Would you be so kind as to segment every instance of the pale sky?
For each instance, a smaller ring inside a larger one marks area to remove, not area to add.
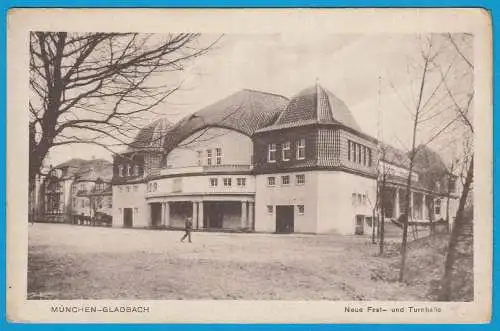
[[[343,100],[364,132],[402,149],[410,149],[412,122],[408,108],[415,109],[415,86],[418,81],[416,76],[420,41],[416,35],[275,35],[257,35],[226,35],[211,53],[195,61],[179,78],[184,79],[184,89],[157,108],[154,112],[165,115],[173,122],[237,91],[246,88],[279,94],[290,98],[302,90],[315,84],[317,78],[321,85]],[[61,147],[51,152],[50,163],[54,165],[75,157],[89,159],[93,157],[111,159],[111,153],[97,146],[71,145]],[[434,148],[444,154],[450,153],[450,138],[443,135],[441,141],[436,139]],[[417,135],[417,141],[429,138],[429,133],[424,130]],[[439,127],[449,116],[437,117],[434,126]],[[381,119],[381,125],[377,126],[379,115]],[[378,127],[383,134],[379,136]]]

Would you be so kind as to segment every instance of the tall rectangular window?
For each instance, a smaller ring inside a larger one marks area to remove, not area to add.
[[[362,162],[362,145],[359,145],[358,143],[358,163],[361,164]]]
[[[223,181],[224,186],[228,187],[232,185],[232,181],[231,178],[224,178]]]
[[[276,162],[276,144],[269,144],[268,147],[268,162],[273,163],[271,162]]]
[[[441,200],[439,199],[438,198],[435,202],[435,214],[438,214],[438,216],[441,212]]]
[[[353,162],[357,162],[357,157],[356,159],[357,154],[356,149],[357,145],[356,147],[356,143],[353,142],[352,144],[353,146],[352,145],[353,149],[352,147],[353,151],[353,155],[352,160]]]
[[[305,175],[303,174],[300,174],[296,175],[296,184],[299,185],[304,185],[305,183]]]
[[[305,159],[305,143],[306,143],[305,139],[299,139],[301,140],[297,141],[297,147],[296,156],[297,160],[301,160]]]
[[[281,176],[281,184],[284,185],[289,185],[290,183],[290,178],[287,174],[286,176]]]
[[[216,148],[216,163],[217,165],[221,165],[222,163],[222,149],[220,148]]]
[[[282,145],[282,160],[285,161],[289,161],[291,156],[291,148],[289,140],[288,142],[284,142]]]
[[[363,146],[363,165],[365,165],[366,167],[367,163],[367,150],[366,146]]]
[[[370,166],[371,168],[372,164],[372,150],[370,149],[368,149],[368,166]]]
[[[134,176],[138,176],[139,174],[139,167],[140,166],[136,165],[134,167]]]
[[[201,150],[198,150],[197,153],[197,165],[200,166],[201,166],[203,162],[202,159],[202,154],[203,154]]]
[[[351,161],[351,147],[352,143],[349,139],[348,141],[348,160]]]
[[[211,149],[207,149],[206,151],[207,155],[207,165],[212,165],[212,151]]]
[[[119,165],[118,169],[119,177],[123,177],[124,173],[123,175],[123,169],[124,171],[123,165]]]

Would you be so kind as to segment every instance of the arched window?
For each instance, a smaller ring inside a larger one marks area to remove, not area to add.
[[[156,183],[154,183],[154,191],[156,192],[158,188],[158,184]]]
[[[123,165],[119,165],[118,168],[119,177],[123,177]]]

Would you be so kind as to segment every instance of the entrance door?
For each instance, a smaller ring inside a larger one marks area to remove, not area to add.
[[[161,216],[162,210],[162,208],[161,203],[152,203],[151,206],[151,226],[154,227],[158,227],[162,225],[161,222],[162,214]]]
[[[132,227],[133,225],[133,219],[132,208],[124,208],[123,211],[123,221],[124,227]]]
[[[282,206],[276,206],[276,233],[294,233],[294,205],[284,205]]]

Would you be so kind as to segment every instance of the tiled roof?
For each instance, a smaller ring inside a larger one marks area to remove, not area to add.
[[[75,174],[77,181],[95,181],[100,178],[102,181],[108,182],[112,179],[113,175],[113,168],[112,163],[106,160],[100,159],[97,159],[88,161],[81,166]]]
[[[410,164],[409,152],[406,152],[388,144],[381,143],[381,158],[385,161],[392,164],[408,169]],[[413,166],[413,171],[420,172],[425,171],[425,167],[420,163],[416,159]]]
[[[73,158],[54,167],[55,169],[60,168],[71,167],[78,168],[85,163],[89,161],[87,160],[86,160],[78,158]]]
[[[413,170],[419,175],[419,179],[418,183],[413,182],[414,187],[419,189],[432,191],[436,193],[444,194],[447,193],[447,182],[450,175],[440,155],[428,147],[421,145],[416,148],[416,157],[415,155]],[[408,169],[410,161],[408,154],[390,145],[384,144],[385,152],[384,160],[392,164]],[[389,176],[388,179],[396,184],[406,185],[406,178],[403,178],[395,176]]]
[[[361,132],[360,128],[346,104],[332,93],[317,83],[315,86],[305,89],[292,98],[285,109],[274,124],[258,131],[266,131],[312,124],[341,124],[357,131]]]
[[[131,152],[145,150],[159,150],[164,144],[165,138],[169,130],[172,128],[173,124],[166,118],[161,118],[154,121],[143,128],[139,131],[134,140],[130,145],[126,153]]]
[[[286,105],[289,99],[279,95],[246,89],[235,93],[197,112],[186,117],[176,124],[169,132],[164,142],[164,148],[167,152],[173,149],[178,144],[195,132],[204,128],[212,126],[216,126],[235,130],[250,136],[257,130],[273,123]]]
[[[71,179],[75,178],[77,181],[94,181],[100,178],[104,181],[108,181],[111,180],[113,171],[112,168],[112,163],[104,159],[97,159],[87,160],[78,158],[74,158],[69,160],[54,167],[54,169],[62,169],[67,168],[67,170],[60,179]]]

